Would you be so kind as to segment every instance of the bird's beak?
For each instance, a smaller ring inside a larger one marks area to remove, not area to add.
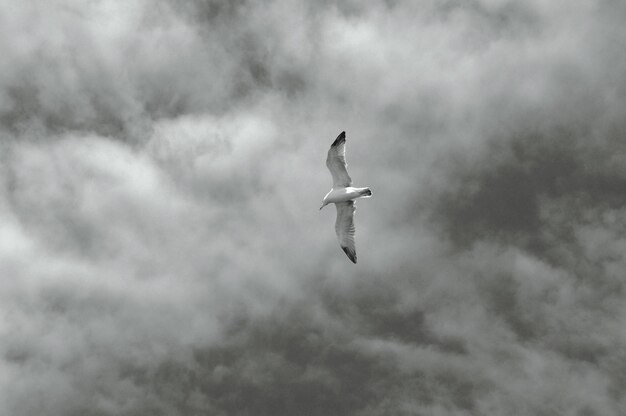
[[[321,209],[325,206],[323,205],[322,205],[319,210],[323,210]]]

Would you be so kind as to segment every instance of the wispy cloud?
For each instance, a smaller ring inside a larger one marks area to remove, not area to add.
[[[317,2],[181,1],[17,2],[0,2],[0,50],[5,62],[0,80],[0,340],[0,413],[9,415],[270,414],[452,415],[623,414],[626,341],[623,274],[626,267],[623,213],[626,191],[625,152],[621,143],[625,126],[624,6],[615,1],[424,1]],[[331,181],[323,162],[330,141],[341,130],[347,130],[349,167],[356,183],[373,187],[374,197],[357,205],[357,266],[348,263],[334,240],[334,212],[316,210]]]

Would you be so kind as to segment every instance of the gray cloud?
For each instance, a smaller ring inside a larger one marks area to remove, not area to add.
[[[5,3],[0,16],[0,50],[6,62],[0,81],[0,282],[0,413],[11,415],[190,415],[195,414],[434,415],[619,415],[625,411],[624,246],[623,206],[626,183],[622,137],[625,130],[624,6],[617,2],[480,1],[368,2],[135,1]],[[373,187],[374,198],[359,203],[357,219],[358,266],[348,263],[337,246],[333,232],[334,210],[316,210],[330,180],[323,163],[329,142],[341,130],[348,131],[350,171],[356,182]]]

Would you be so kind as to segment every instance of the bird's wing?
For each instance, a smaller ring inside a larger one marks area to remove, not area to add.
[[[357,263],[357,259],[355,247],[355,237],[354,214],[356,210],[354,201],[346,201],[348,202],[335,203],[337,210],[337,217],[335,227],[336,233],[341,247],[348,257],[353,263]]]
[[[345,132],[341,132],[329,149],[326,164],[333,178],[333,187],[348,187],[353,183],[347,171],[347,164],[345,158]]]

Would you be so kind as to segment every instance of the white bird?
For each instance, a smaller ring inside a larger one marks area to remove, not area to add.
[[[333,186],[329,192],[324,197],[320,210],[325,206],[331,203],[335,203],[337,210],[337,217],[335,226],[335,230],[341,247],[348,257],[353,263],[357,263],[354,235],[355,235],[354,216],[356,209],[354,200],[361,197],[371,197],[372,193],[369,187],[361,188],[352,187],[352,180],[347,171],[347,164],[345,158],[345,131],[339,134],[329,149],[326,164],[331,173],[333,180]]]

